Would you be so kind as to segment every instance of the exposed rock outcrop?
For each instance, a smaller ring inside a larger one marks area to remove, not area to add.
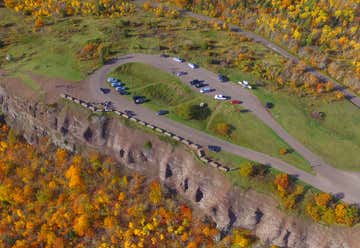
[[[212,217],[219,227],[225,231],[234,226],[239,226],[253,230],[265,245],[272,243],[283,247],[306,248],[356,248],[360,242],[360,228],[327,227],[312,222],[288,215],[278,210],[276,201],[266,195],[249,190],[245,191],[232,186],[228,180],[217,170],[210,167],[202,166],[192,153],[184,145],[167,143],[156,135],[133,127],[125,122],[113,117],[102,115],[96,115],[81,107],[73,104],[65,104],[62,100],[54,104],[44,104],[0,91],[2,95],[2,110],[6,117],[6,121],[15,129],[21,131],[26,139],[31,143],[38,143],[41,136],[49,136],[55,144],[73,151],[82,149],[86,146],[93,148],[110,155],[129,168],[139,171],[150,177],[159,177],[166,186],[177,192],[191,202],[204,213]],[[151,142],[151,148],[145,146],[145,142]]]

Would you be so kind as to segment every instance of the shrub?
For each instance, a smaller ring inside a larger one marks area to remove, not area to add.
[[[175,111],[177,115],[186,120],[192,120],[190,119],[197,120],[204,120],[210,116],[211,115],[211,111],[209,107],[205,106],[193,105],[185,104],[177,107],[176,107]]]
[[[239,173],[241,176],[248,177],[250,177],[261,176],[261,177],[266,175],[268,171],[268,169],[265,165],[261,164],[257,164],[252,162],[248,162],[240,168]]]
[[[278,174],[275,178],[274,183],[281,198],[284,198],[287,194],[287,190],[289,186],[289,176],[287,174],[283,173],[282,174]]]
[[[249,162],[251,163],[246,163],[245,165],[240,168],[239,172],[241,176],[246,177],[250,177],[254,176],[255,172],[255,171],[253,163]]]
[[[147,11],[151,9],[151,5],[150,2],[146,1],[143,5],[144,10],[146,10]]]
[[[43,18],[37,18],[35,21],[35,28],[40,28],[44,26],[45,24],[43,20],[41,19]]]
[[[336,223],[334,210],[331,208],[327,208],[324,212],[321,217],[321,220],[325,222],[325,223],[332,224]]]
[[[289,150],[286,148],[282,148],[279,150],[279,154],[281,155],[285,155],[289,153]]]
[[[204,106],[202,107],[198,105],[191,105],[189,108],[189,113],[190,119],[200,120],[204,120],[205,119],[211,115],[211,111],[209,107],[208,106]]]
[[[216,125],[215,130],[219,135],[226,136],[230,136],[232,131],[233,131],[233,127],[229,124],[225,123],[220,123]]]
[[[315,197],[315,201],[318,206],[323,207],[327,207],[332,198],[332,196],[328,193],[320,193],[316,196]]]
[[[147,151],[148,150],[152,149],[152,145],[151,141],[147,141],[144,143],[144,147]]]
[[[337,91],[335,94],[336,101],[337,100],[343,100],[345,97],[344,93],[340,91]]]

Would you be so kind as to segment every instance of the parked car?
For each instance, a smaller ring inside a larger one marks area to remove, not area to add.
[[[169,111],[165,110],[159,110],[156,114],[160,116],[165,115],[169,113]]]
[[[200,83],[193,85],[197,88],[201,88],[207,86],[207,84],[200,82]]]
[[[134,96],[133,99],[136,105],[137,104],[141,104],[145,102],[146,100],[147,99],[143,96]]]
[[[223,94],[218,94],[214,96],[214,99],[219,100],[226,100],[230,98],[230,97],[222,95]]]
[[[199,67],[197,64],[192,63],[188,63],[188,66],[193,69],[195,69]]]
[[[119,89],[118,89],[117,92],[121,95],[127,95],[130,93],[125,90]]]
[[[126,87],[124,86],[119,86],[114,89],[117,91],[122,90],[126,90]]]
[[[106,101],[102,103],[104,107],[105,105],[105,107],[108,106],[108,107],[112,106],[112,102],[110,101]]]
[[[233,100],[232,99],[231,104],[235,105],[238,104],[239,104],[243,103],[239,100]]]
[[[107,80],[108,83],[115,83],[119,82],[119,80],[115,78],[111,77],[110,76]]]
[[[269,109],[273,108],[274,106],[274,104],[270,102],[266,102],[265,107]]]
[[[170,56],[166,54],[160,54],[160,57],[166,58]]]
[[[194,85],[200,83],[201,83],[201,81],[197,79],[195,79],[189,82],[191,83],[189,84]]]
[[[220,74],[218,74],[218,78],[220,82],[227,82],[229,80],[227,76]]]
[[[175,57],[172,59],[176,62],[182,63],[186,60],[176,57]]]
[[[187,72],[181,71],[179,72],[178,72],[173,73],[177,76],[179,76],[179,77],[187,74]]]
[[[200,89],[200,93],[208,93],[214,91],[215,89],[209,87],[205,87]]]
[[[245,81],[240,82],[242,81],[238,81],[238,85],[239,84],[244,88],[252,89],[252,86],[247,82],[249,81],[247,81],[243,80]]]
[[[108,112],[111,111],[112,107],[112,102],[108,101],[106,101],[103,103],[104,109],[107,113]]]
[[[110,91],[110,89],[108,88],[100,88],[100,91],[104,94],[108,94]]]
[[[220,152],[221,151],[221,147],[219,146],[212,145],[208,145],[208,149],[211,151],[216,152]]]
[[[111,86],[115,88],[118,87],[122,86],[124,84],[120,82],[115,82],[117,83],[111,83]]]
[[[135,115],[134,111],[128,110],[126,110],[123,112],[127,115],[131,117],[131,116],[135,116]]]

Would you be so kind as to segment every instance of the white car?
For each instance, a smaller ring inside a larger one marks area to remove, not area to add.
[[[118,79],[110,77],[108,79],[107,77],[107,82],[110,83],[115,83],[119,82]]]
[[[226,100],[230,98],[227,96],[225,96],[221,94],[218,94],[214,96],[214,99],[219,100]]]
[[[198,68],[198,65],[193,63],[188,63],[188,65],[191,69],[195,69]]]
[[[240,82],[242,81],[238,81],[238,85],[239,84],[244,88],[252,89],[252,87],[248,82],[244,80],[245,81]]]
[[[123,83],[121,82],[114,82],[116,83],[111,83],[111,86],[114,87],[118,87],[123,85]]]
[[[176,62],[182,63],[186,60],[176,57],[175,57],[172,59]]]

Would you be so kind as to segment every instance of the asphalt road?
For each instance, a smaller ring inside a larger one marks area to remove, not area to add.
[[[254,40],[254,41],[262,44],[267,47],[286,58],[290,59],[298,63],[299,59],[295,55],[291,54],[282,48],[266,39],[252,32],[246,31],[235,25],[230,25],[231,30],[244,36]],[[360,97],[342,85],[325,74],[311,67],[308,67],[308,71],[324,81],[328,81],[334,84],[336,88],[344,93],[346,99],[347,99],[356,106],[360,109]],[[204,15],[199,14],[177,8],[177,9],[182,15],[186,15],[194,18],[199,20],[211,22],[212,21],[216,21],[221,24],[224,22],[221,20]],[[137,3],[142,4],[146,1],[144,0],[136,0]],[[150,3],[154,6],[158,6],[160,3]]]
[[[76,90],[69,89],[65,92],[92,102],[112,101],[116,109],[123,110],[131,110],[135,112],[138,118],[204,146],[211,145],[216,145],[221,146],[224,151],[247,158],[248,159],[269,165],[279,170],[295,176],[321,190],[335,194],[342,195],[346,201],[360,203],[360,173],[351,173],[340,171],[327,164],[291,136],[274,120],[269,112],[261,105],[260,101],[247,90],[230,82],[226,83],[220,83],[217,78],[217,75],[202,68],[194,69],[190,69],[186,63],[178,63],[173,61],[172,58],[163,58],[158,55],[130,54],[119,58],[104,66],[92,74],[85,83],[84,89],[80,92]],[[192,79],[196,78],[204,80],[212,87],[218,89],[211,95],[222,93],[236,99],[243,101],[243,105],[271,128],[300,154],[312,163],[316,172],[316,176],[312,175],[278,159],[265,154],[248,149],[225,141],[209,135],[205,133],[169,119],[164,116],[158,116],[152,111],[140,105],[135,104],[126,97],[120,95],[114,91],[105,95],[100,92],[100,87],[109,87],[106,83],[107,76],[110,71],[118,66],[130,62],[140,62],[149,64],[168,72],[183,71],[189,72],[186,76],[180,77],[181,81],[187,84]]]

